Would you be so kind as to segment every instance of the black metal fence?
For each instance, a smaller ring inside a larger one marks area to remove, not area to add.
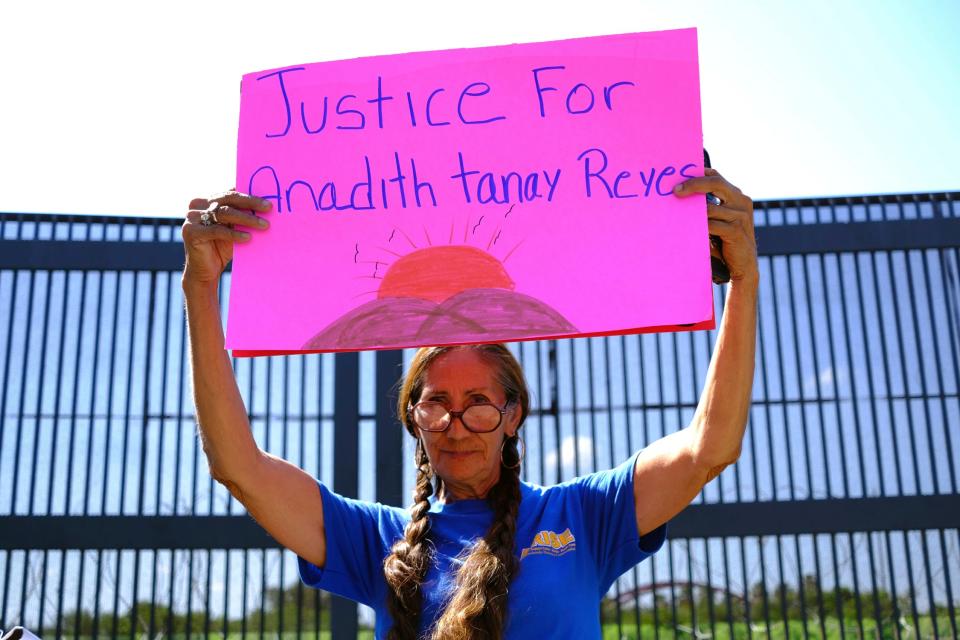
[[[957,637],[960,578],[960,502],[956,471],[960,463],[960,193],[939,193],[756,203],[762,272],[759,353],[750,423],[740,461],[720,475],[670,527],[670,541],[660,553],[622,577],[603,603],[606,637]],[[189,390],[179,272],[182,261],[178,220],[0,213],[0,626],[22,624],[51,637],[257,636],[369,637],[372,612],[299,585],[293,554],[280,549],[209,476],[197,441]],[[715,334],[704,332],[514,344],[534,392],[534,410],[526,425],[525,478],[544,485],[618,463],[644,444],[686,425],[695,409]],[[390,414],[389,393],[407,353],[385,352],[236,360],[236,374],[259,446],[297,463],[342,494],[405,504],[412,487],[411,446]],[[724,290],[717,288],[718,316]]]

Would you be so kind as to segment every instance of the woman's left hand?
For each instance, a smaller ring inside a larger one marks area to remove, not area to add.
[[[708,226],[710,235],[717,236],[722,240],[722,254],[718,256],[725,262],[729,270],[731,281],[756,281],[758,277],[757,249],[754,230],[753,205],[751,198],[743,194],[740,189],[731,184],[714,169],[706,167],[705,176],[692,178],[674,186],[674,194],[681,197],[697,194],[712,193],[721,200],[721,205],[708,203]],[[711,251],[716,256],[717,249],[711,244]]]

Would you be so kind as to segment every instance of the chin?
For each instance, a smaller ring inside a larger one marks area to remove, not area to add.
[[[483,471],[483,466],[479,459],[479,455],[475,454],[461,460],[456,460],[448,459],[444,460],[440,469],[437,469],[438,473],[443,477],[453,481],[461,481],[468,480],[475,477]],[[469,458],[476,458],[472,460]]]

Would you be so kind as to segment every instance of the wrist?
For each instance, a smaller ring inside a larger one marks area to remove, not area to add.
[[[734,277],[731,277],[730,286],[732,289],[745,290],[756,292],[759,287],[759,271],[754,271]]]
[[[181,282],[182,289],[186,298],[198,299],[199,298],[216,298],[218,291],[218,281],[208,281],[198,280],[185,270]]]

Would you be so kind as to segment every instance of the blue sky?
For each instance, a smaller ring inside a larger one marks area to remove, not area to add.
[[[0,70],[4,85],[0,114],[0,210],[181,216],[191,196],[213,193],[233,184],[239,80],[244,72],[298,63],[419,50],[490,45],[694,26],[699,29],[705,140],[717,167],[754,198],[946,190],[960,188],[952,162],[960,141],[955,105],[960,97],[960,3],[945,0],[924,2],[598,2],[521,3],[496,0],[472,7],[461,3],[270,3],[269,13],[257,2],[166,3],[149,7],[119,3],[20,3],[5,10],[6,35],[0,43]]]

